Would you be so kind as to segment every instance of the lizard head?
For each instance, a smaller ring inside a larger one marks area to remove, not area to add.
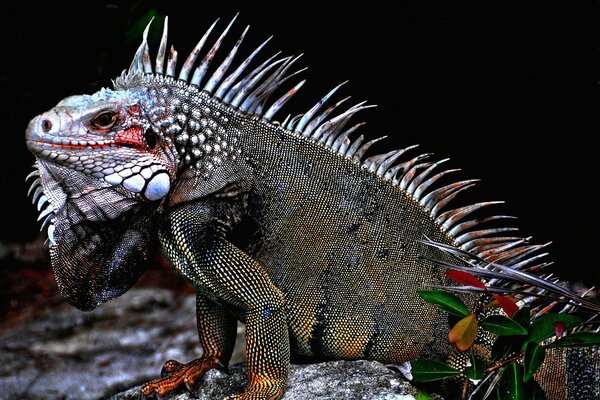
[[[52,265],[61,293],[70,303],[83,310],[93,309],[96,305],[124,293],[139,278],[152,251],[151,225],[154,213],[170,190],[176,163],[168,145],[146,116],[143,102],[135,91],[103,89],[95,94],[67,97],[51,110],[36,117],[30,122],[26,132],[27,146],[37,159],[35,175],[40,175],[32,187],[40,215],[47,227]]]
[[[256,48],[238,67],[232,69],[232,62],[248,27],[219,66],[212,67],[211,62],[234,21],[235,16],[201,61],[198,57],[203,45],[216,23],[211,26],[178,71],[177,53],[173,47],[167,52],[167,18],[156,57],[156,64],[152,65],[147,37],[150,24],[145,29],[142,41],[129,68],[113,81],[113,90],[103,89],[92,95],[67,97],[51,110],[36,117],[29,124],[26,135],[28,148],[37,158],[31,191],[48,234],[52,265],[62,295],[77,308],[88,310],[127,291],[141,274],[157,239],[153,227],[159,213],[170,207],[217,194],[230,198],[238,198],[251,187],[251,167],[242,155],[241,144],[246,124],[240,122],[239,112],[267,122],[304,83],[300,82],[264,111],[268,98],[293,74],[285,75],[297,58],[287,57],[274,61],[272,56],[252,70],[245,70],[269,39]]]

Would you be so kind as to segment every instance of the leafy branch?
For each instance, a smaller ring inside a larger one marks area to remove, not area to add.
[[[460,369],[438,360],[422,359],[411,362],[412,368],[411,373],[415,382],[426,382],[447,379],[464,379],[464,384],[461,399],[467,399],[469,382],[477,387],[471,396],[481,388],[476,386],[485,381],[490,383],[483,398],[488,398],[493,392],[497,400],[546,399],[545,393],[533,378],[545,359],[547,349],[563,347],[583,347],[600,345],[600,332],[571,332],[583,323],[583,318],[570,314],[546,314],[533,319],[529,306],[519,308],[514,297],[488,291],[487,287],[478,277],[464,270],[452,270],[445,273],[449,278],[477,292],[488,294],[494,300],[478,311],[470,311],[461,299],[446,290],[421,290],[417,293],[428,303],[436,305],[439,309],[460,319],[453,325],[448,334],[448,341],[462,352],[469,352],[469,362],[466,368]],[[482,330],[489,332],[495,337],[491,350],[491,364],[484,368],[485,362],[472,348]],[[490,379],[495,374],[494,379]]]

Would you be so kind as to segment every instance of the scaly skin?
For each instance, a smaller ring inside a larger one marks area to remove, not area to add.
[[[440,255],[417,241],[425,237],[457,247],[459,236],[451,230],[470,210],[441,213],[439,208],[472,182],[459,182],[434,191],[427,188],[436,174],[417,175],[430,165],[418,165],[420,158],[394,171],[393,163],[400,153],[362,160],[364,150],[334,129],[346,117],[296,120],[295,132],[270,122],[271,112],[258,110],[267,98],[253,97],[251,80],[232,78],[229,94],[217,85],[228,81],[221,77],[201,91],[189,72],[178,81],[164,75],[160,51],[155,71],[149,63],[145,40],[128,73],[116,80],[115,89],[66,99],[50,111],[33,119],[27,130],[27,146],[35,154],[49,222],[50,253],[59,288],[70,303],[86,311],[125,292],[142,273],[146,262],[158,248],[171,266],[197,289],[197,319],[204,356],[183,366],[173,360],[165,363],[165,376],[142,386],[144,396],[164,396],[180,384],[193,388],[206,370],[228,364],[234,344],[236,320],[245,322],[249,385],[238,399],[279,399],[286,389],[290,360],[367,359],[399,364],[422,356],[446,360],[453,351],[445,338],[450,327],[447,315],[422,301],[416,290],[447,283],[444,274],[429,259]],[[501,246],[516,239],[511,237],[481,239],[484,231],[473,231],[478,242],[465,242],[489,259],[517,257],[513,250]],[[598,368],[588,376],[593,384],[568,394],[572,398],[597,389]],[[551,390],[549,398],[560,398],[564,392],[552,389],[549,374],[540,373],[540,383]],[[260,94],[283,81],[284,70],[263,85]],[[590,352],[592,363],[599,365],[597,353]]]

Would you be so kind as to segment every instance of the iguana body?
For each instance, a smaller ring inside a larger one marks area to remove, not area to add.
[[[238,66],[230,67],[242,38],[214,71],[205,73],[230,24],[201,63],[195,60],[214,24],[176,74],[176,51],[166,57],[166,29],[153,67],[145,37],[128,72],[115,80],[115,89],[66,99],[52,110],[33,119],[27,131],[28,145],[38,159],[39,188],[34,195],[48,226],[52,262],[62,294],[74,305],[86,311],[125,292],[143,271],[145,262],[158,247],[171,265],[197,289],[199,337],[204,350],[202,358],[184,366],[172,361],[164,365],[169,376],[144,385],[144,395],[164,394],[181,384],[194,385],[207,369],[228,363],[234,343],[236,319],[246,323],[249,386],[239,399],[278,399],[285,391],[289,360],[368,359],[397,364],[420,357],[447,359],[453,350],[447,341],[448,316],[422,301],[415,290],[446,283],[444,272],[427,259],[440,255],[417,240],[427,238],[471,251],[487,260],[501,259],[508,264],[527,261],[538,247],[526,244],[506,230],[481,225],[498,217],[469,219],[465,217],[492,202],[452,209],[444,206],[473,181],[435,186],[436,180],[451,171],[435,171],[438,164],[423,163],[425,156],[405,155],[403,150],[363,159],[369,145],[349,138],[355,128],[343,127],[362,104],[335,114],[327,101],[332,92],[307,113],[280,124],[269,121],[303,82],[267,107],[267,99],[287,78],[285,73],[296,59],[286,58],[244,71],[259,49]],[[589,352],[594,363],[587,386],[549,385],[547,376],[540,376],[542,385],[551,389],[550,398],[564,398],[567,394],[598,393],[598,354]],[[556,368],[551,365],[545,370],[552,376]]]

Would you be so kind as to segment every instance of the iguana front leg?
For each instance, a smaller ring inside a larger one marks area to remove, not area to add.
[[[176,208],[165,217],[165,222],[159,231],[159,235],[164,252],[173,267],[195,286],[200,296],[204,297],[231,313],[240,317],[246,324],[246,352],[248,364],[248,387],[241,395],[232,397],[238,399],[279,399],[284,393],[288,377],[290,353],[288,331],[283,304],[283,296],[270,279],[264,268],[254,259],[226,240],[223,221],[216,217],[215,205],[194,203]],[[208,346],[215,346],[214,361],[220,351],[223,356],[229,348],[227,342],[216,338],[206,340]],[[209,337],[220,329],[213,325],[218,322],[216,318],[208,322],[199,323],[199,328],[203,330],[205,324],[213,331],[208,333]],[[205,318],[215,318],[215,314],[208,312]],[[172,376],[178,375],[176,370]],[[201,332],[201,337],[207,333]],[[209,347],[208,354],[212,351]]]
[[[203,349],[203,356],[185,364],[172,360],[166,361],[161,372],[162,378],[151,381],[142,386],[142,397],[149,396],[156,393],[157,397],[161,397],[183,384],[193,393],[195,385],[208,370],[220,366],[227,366],[232,354],[236,337],[236,318],[222,306],[211,301],[198,292],[196,304],[197,323],[200,343]]]

